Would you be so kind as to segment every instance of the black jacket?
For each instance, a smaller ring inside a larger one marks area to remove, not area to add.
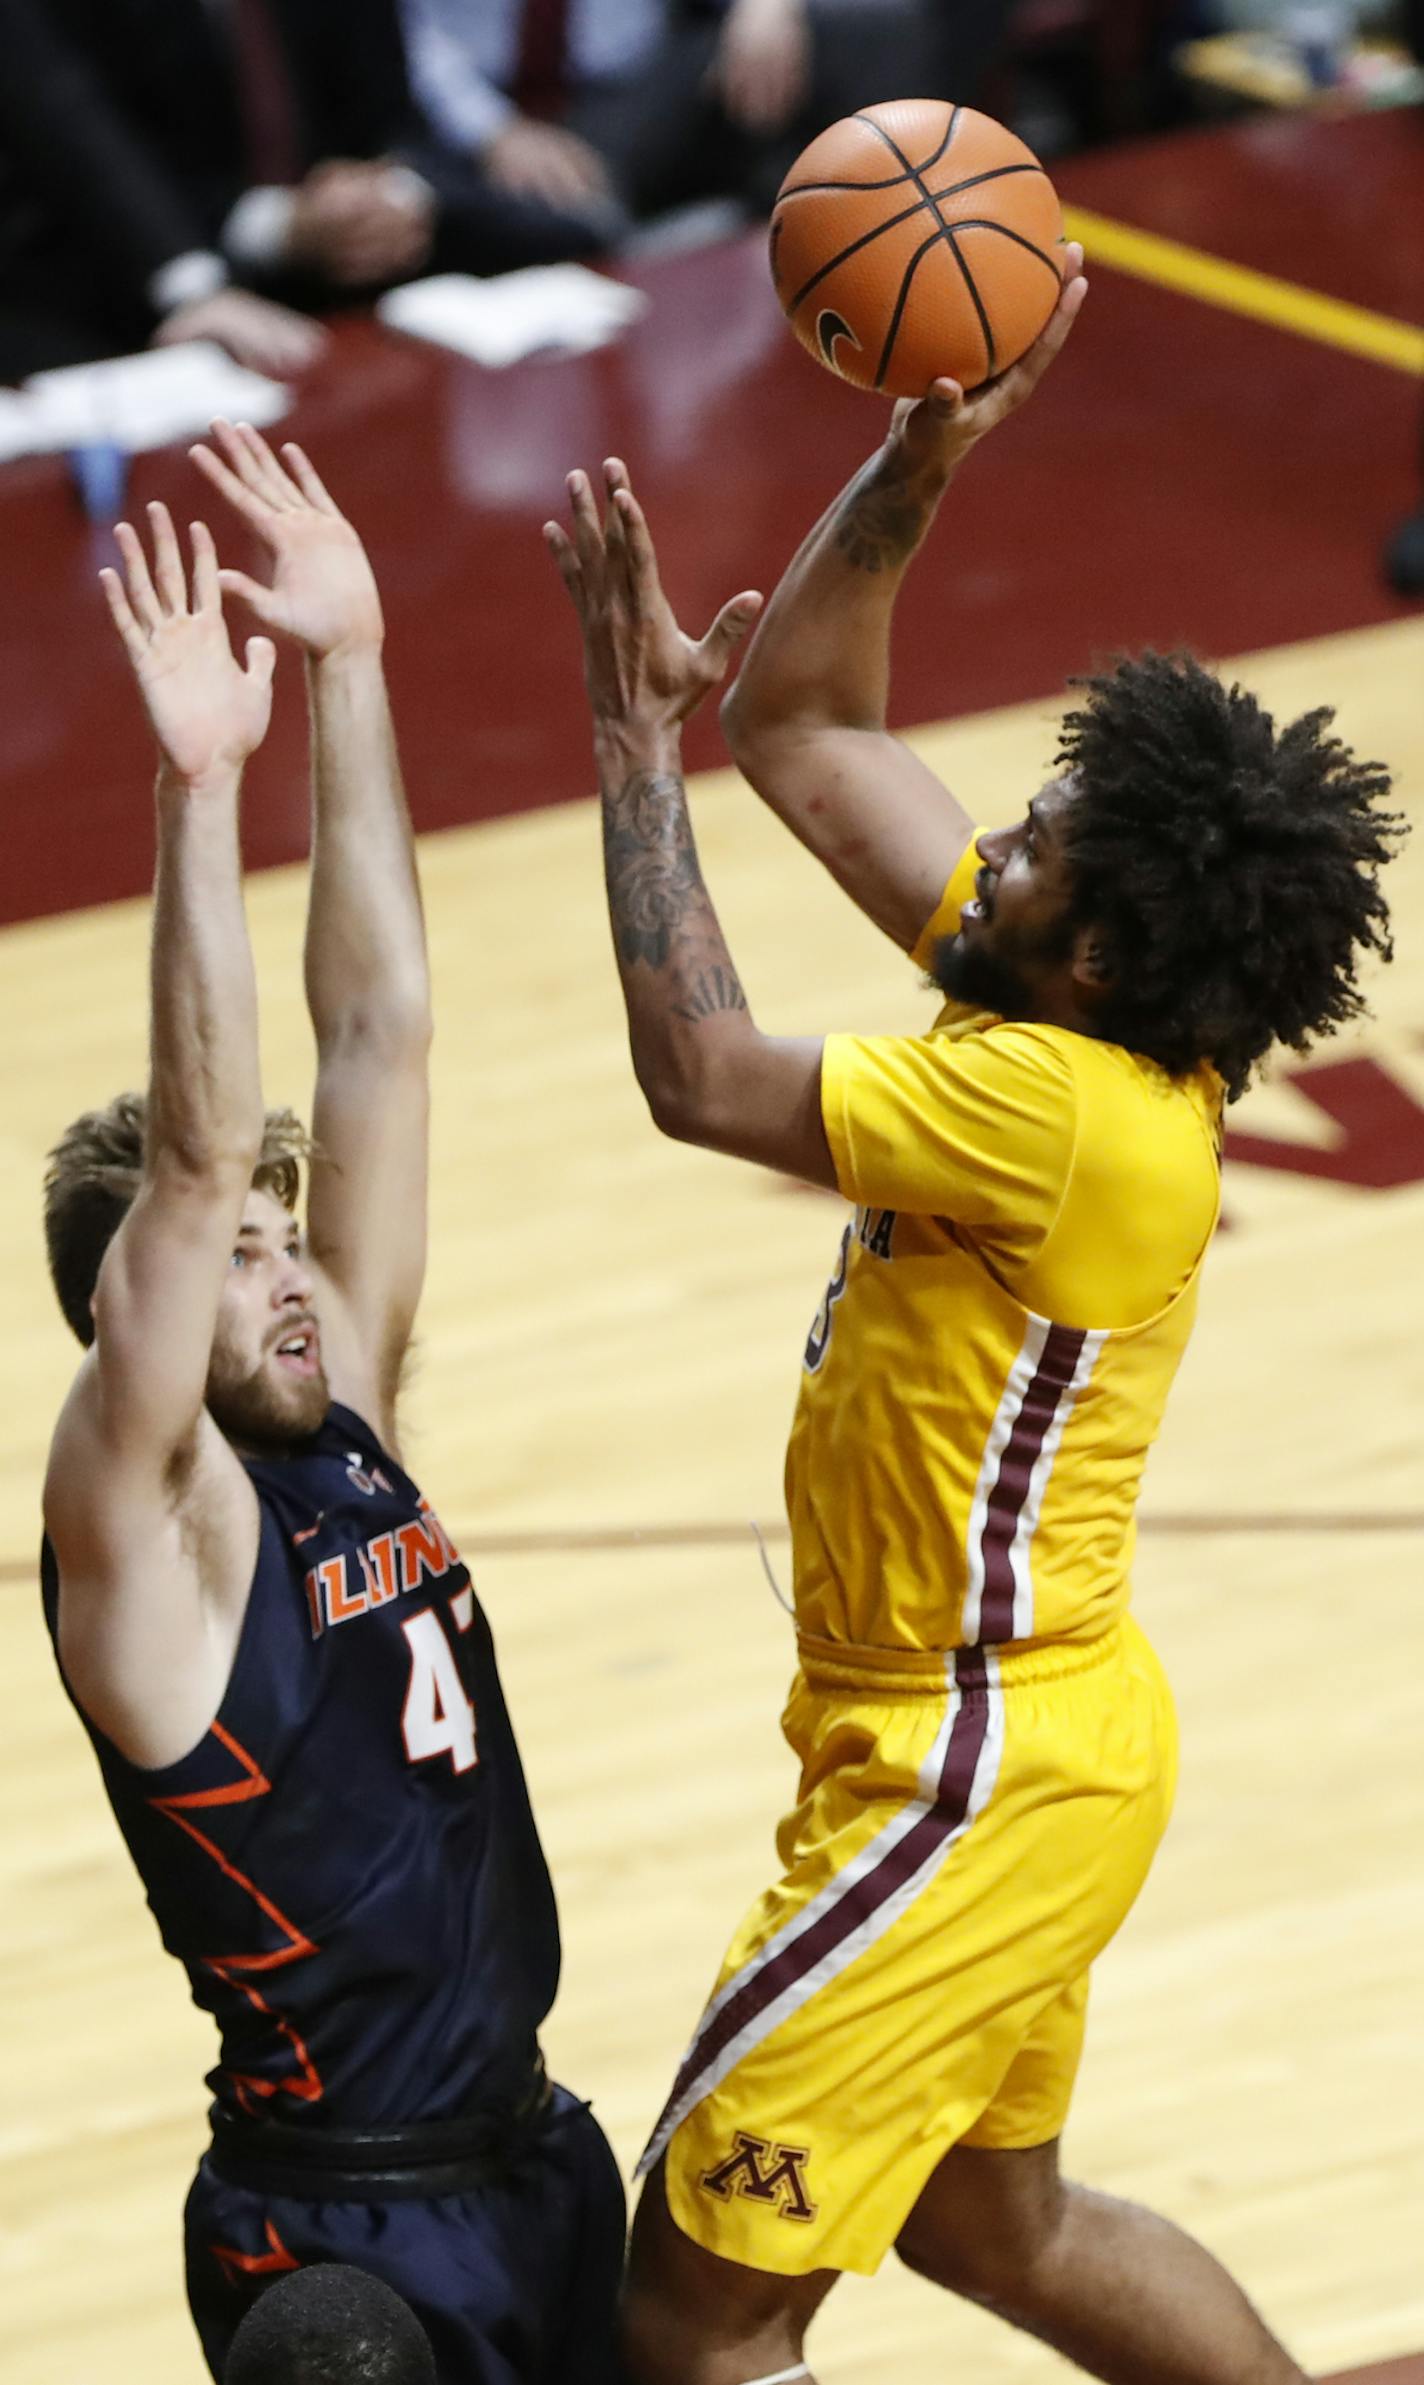
[[[154,272],[186,250],[216,246],[223,221],[249,181],[244,132],[222,11],[199,0],[0,0],[0,299],[35,284],[36,268],[67,275],[140,308]],[[329,156],[369,157],[394,145],[408,125],[410,106],[394,0],[269,0],[292,82],[304,165]]]

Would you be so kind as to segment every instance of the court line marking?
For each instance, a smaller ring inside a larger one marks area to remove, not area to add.
[[[693,1549],[756,1544],[756,1540],[786,1544],[791,1530],[783,1518],[765,1523],[701,1521],[656,1525],[620,1525],[477,1532],[451,1531],[456,1544],[468,1558],[653,1549]],[[1424,1511],[1384,1511],[1361,1512],[1207,1514],[1165,1513],[1137,1518],[1138,1534],[1172,1537],[1207,1537],[1273,1535],[1424,1533]],[[39,1567],[29,1558],[0,1559],[0,1584],[36,1581]]]
[[[1369,310],[1080,207],[1064,205],[1064,222],[1068,236],[1084,243],[1088,274],[1098,264],[1418,377],[1424,377],[1424,328]]]

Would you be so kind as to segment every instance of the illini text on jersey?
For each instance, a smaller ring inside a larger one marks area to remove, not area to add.
[[[304,1581],[314,1640],[326,1630],[368,1613],[416,1590],[426,1578],[437,1580],[463,1563],[428,1502],[421,1500],[419,1520],[377,1534],[363,1546],[328,1557],[307,1571]]]

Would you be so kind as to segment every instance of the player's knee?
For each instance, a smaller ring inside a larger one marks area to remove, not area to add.
[[[998,2309],[1005,2307],[1004,2299],[1013,2275],[1002,2251],[992,2245],[917,2228],[913,2221],[902,2233],[895,2246],[900,2259],[911,2270],[944,2289],[968,2299]]]
[[[801,2347],[796,2332],[776,2323],[748,2338],[740,2327],[727,2328],[688,2308],[677,2296],[648,2281],[626,2284],[622,2306],[622,2355],[624,2372],[632,2385],[756,2385],[760,2379],[788,2377],[802,2359]]]
[[[897,2240],[896,2251],[906,2265],[935,2284],[1010,2316],[1032,2303],[1037,2279],[1051,2266],[1064,2223],[1069,2191],[1050,2164],[977,2155],[967,2149],[950,2155],[915,2208]]]
[[[624,2283],[620,2327],[623,2368],[632,2385],[672,2385],[675,2378],[700,2376],[695,2364],[689,2366],[685,2329],[679,2326],[672,2298],[650,2281],[635,2282],[631,2278]]]
[[[631,2385],[754,2385],[757,2380],[784,2376],[800,2364],[806,2322],[830,2280],[789,2279],[743,2267],[707,2251],[680,2231],[667,2206],[661,2166],[648,2179],[634,2218],[621,2309],[623,2359]]]

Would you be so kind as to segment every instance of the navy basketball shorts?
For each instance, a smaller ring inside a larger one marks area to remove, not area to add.
[[[462,2192],[385,2200],[305,2199],[231,2183],[204,2156],[185,2206],[187,2297],[210,2371],[219,2380],[238,2324],[264,2287],[296,2267],[321,2262],[347,2262],[385,2281],[411,2305],[430,2336],[440,2385],[618,2385],[617,2304],[625,2247],[625,2197],[614,2156],[589,2107],[555,2086],[544,2119],[503,2171]]]

